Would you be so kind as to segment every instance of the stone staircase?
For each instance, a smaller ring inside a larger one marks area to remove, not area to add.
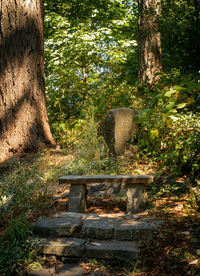
[[[140,214],[133,214],[129,215],[124,213],[112,214],[79,213],[73,213],[68,212],[64,213],[58,214],[51,218],[42,218],[34,225],[33,229],[36,237],[38,237],[40,242],[38,248],[38,252],[42,254],[68,257],[82,258],[84,257],[100,259],[117,259],[131,261],[137,259],[139,251],[138,244],[140,240],[150,240],[154,238],[159,229],[160,221],[158,221]]]

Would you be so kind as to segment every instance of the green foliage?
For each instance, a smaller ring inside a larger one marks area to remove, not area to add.
[[[37,243],[32,237],[32,231],[30,222],[35,211],[46,209],[50,206],[50,194],[49,181],[56,180],[64,173],[61,166],[52,164],[49,157],[49,151],[42,153],[34,158],[29,162],[21,160],[15,157],[0,167],[0,212],[1,230],[5,229],[0,238],[0,275],[24,275],[24,269],[35,263],[39,265],[39,260],[35,250]]]
[[[186,78],[180,76],[180,74],[176,74],[176,80],[179,75],[179,83],[175,86],[174,73],[170,79],[170,75],[164,74],[154,91],[151,91],[147,88],[143,88],[141,92],[146,94],[146,99],[143,98],[143,106],[145,107],[138,115],[138,121],[140,125],[140,130],[137,136],[138,142],[139,154],[145,154],[159,162],[161,166],[168,170],[168,171],[177,175],[187,175],[194,176],[199,173],[199,165],[200,157],[199,153],[200,145],[200,117],[197,111],[200,108],[198,99],[200,91],[200,86],[196,79]],[[167,83],[172,85],[171,87],[167,86]]]
[[[76,136],[73,137],[74,145],[75,159],[73,159],[63,166],[62,169],[66,174],[71,175],[76,175],[107,174],[115,174],[118,167],[114,159],[109,158],[108,153],[107,147],[103,137],[98,135],[98,131],[99,127],[98,122],[96,122],[94,117],[95,111],[95,107],[90,107],[86,112],[86,119],[79,122],[78,126],[75,127],[78,128],[78,131],[72,133]]]
[[[99,161],[107,155],[105,155],[106,151],[106,146],[102,136],[98,136],[98,126],[94,119],[94,108],[90,108],[87,112],[85,125],[83,126],[82,131],[79,137],[79,141],[77,145],[77,154],[81,159],[83,158],[87,160],[89,162]]]
[[[69,2],[61,0],[54,1],[48,0],[45,4],[46,13],[45,22],[45,65],[48,112],[52,131],[56,140],[68,146],[72,146],[79,149],[77,153],[78,166],[74,165],[69,169],[69,173],[74,171],[84,173],[101,171],[102,162],[111,162],[102,156],[103,147],[96,135],[97,127],[95,121],[102,121],[109,109],[117,107],[133,107],[139,110],[138,121],[141,127],[137,136],[138,146],[138,156],[148,156],[154,162],[158,162],[163,169],[179,175],[184,174],[195,176],[198,172],[199,154],[199,111],[200,87],[198,70],[199,62],[199,7],[196,1],[162,1],[162,15],[161,22],[163,68],[167,73],[163,73],[157,86],[152,90],[147,87],[136,86],[137,76],[137,4],[133,1],[119,1],[103,0],[98,2],[85,0],[80,2],[76,0]],[[93,115],[86,113],[94,106]],[[90,138],[91,144],[87,146]],[[95,148],[99,150],[95,154]],[[101,164],[98,168],[97,164]],[[88,170],[84,169],[88,166]]]
[[[60,172],[60,167],[56,168],[51,162],[49,156],[49,151],[43,151],[39,156],[35,156],[32,161],[27,162],[19,159],[15,162],[12,160],[4,165],[3,164],[0,168],[3,171],[0,176],[0,220],[2,221],[9,217],[17,218],[21,214],[31,215],[34,210],[38,208],[42,209],[47,207],[49,203],[50,198],[49,181],[53,179],[58,179]],[[5,166],[7,169],[9,166],[9,170],[4,170]]]
[[[199,1],[189,1],[185,0],[177,1],[178,0],[173,1],[163,0],[162,3],[162,15],[161,26],[162,48],[163,55],[162,60],[165,70],[171,71],[170,70],[175,67],[188,72],[198,72],[199,68],[200,60],[199,47],[200,49],[200,10]]]
[[[26,267],[38,258],[35,251],[35,245],[36,245],[35,241],[31,238],[30,234],[31,234],[29,225],[26,218],[23,214],[16,219],[10,219],[9,225],[3,233],[0,239],[0,271],[1,275],[24,275],[24,267]]]
[[[77,12],[76,16],[71,16],[80,5],[79,1],[73,1],[73,3],[65,3],[62,1],[57,1],[57,5],[50,1],[46,2],[45,33],[45,63],[47,106],[51,128],[56,139],[65,142],[70,139],[67,131],[81,119],[85,120],[84,112],[85,104],[89,106],[93,105],[97,107],[96,114],[99,118],[110,108],[130,105],[130,100],[132,97],[132,88],[127,82],[129,76],[126,73],[126,62],[130,56],[135,56],[136,52],[136,13],[134,7],[121,1],[114,1],[106,0],[98,3],[94,2],[90,3],[90,7],[88,10],[87,1],[81,2],[81,9]],[[84,9],[87,14],[82,14]],[[134,21],[134,33],[132,26]]]

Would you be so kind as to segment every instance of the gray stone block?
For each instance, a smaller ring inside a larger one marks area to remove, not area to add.
[[[86,211],[87,205],[87,186],[85,185],[77,184],[73,184],[72,186],[71,184],[69,199],[69,204],[68,211],[71,212],[83,213]]]
[[[82,213],[68,212],[61,212],[63,213],[59,213],[55,215],[55,217],[60,218],[72,218],[70,217],[74,218],[78,218],[81,219],[84,214]]]
[[[138,211],[138,209],[142,207],[147,200],[147,195],[145,191],[145,188],[143,184],[134,184],[128,183],[126,184],[127,194],[127,213],[134,213]]]
[[[156,232],[158,231],[159,224],[155,222],[142,219],[143,220],[137,221],[135,220],[123,221],[116,226],[114,232],[114,238],[117,240],[130,240],[134,241],[145,240],[151,240]]]
[[[48,235],[55,236],[71,236],[81,230],[81,221],[80,217],[70,217],[68,218],[45,218],[41,219],[36,223],[34,224],[33,229],[35,233],[40,234],[44,236]]]
[[[117,258],[127,260],[133,260],[137,258],[138,256],[139,251],[135,242],[131,242],[113,241],[105,242],[107,241],[98,241],[87,244],[86,248],[87,252],[87,256],[91,258],[111,259],[115,259]]]
[[[83,219],[82,233],[84,237],[102,239],[112,239],[114,235],[114,228],[117,222],[119,222],[115,219],[111,218],[88,218],[84,220]]]
[[[53,265],[46,267],[39,268],[39,270],[30,271],[26,271],[28,272],[24,275],[33,276],[79,276],[84,275],[84,269],[79,265],[62,265],[62,267],[58,269],[56,269],[55,263],[54,265]]]
[[[137,111],[132,109],[126,108],[115,108],[117,109],[110,110],[107,115],[106,119],[104,123],[104,131],[103,131],[106,143],[107,143],[110,153],[115,156],[123,153],[125,149],[126,144],[137,130],[137,125],[133,121],[134,116],[137,114]]]
[[[42,254],[50,255],[65,256],[81,257],[85,249],[85,240],[73,238],[44,238],[46,239],[42,239],[38,247],[38,252]]]

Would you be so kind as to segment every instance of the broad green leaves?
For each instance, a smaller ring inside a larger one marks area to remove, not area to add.
[[[117,105],[126,105],[126,100],[127,96],[122,94],[127,91],[131,91],[131,87],[127,86],[126,80],[122,77],[125,65],[129,56],[135,54],[137,45],[134,34],[131,29],[131,24],[136,17],[131,6],[127,6],[121,1],[110,1],[106,0],[98,3],[91,3],[91,13],[89,12],[88,17],[81,17],[82,11],[72,18],[70,14],[69,18],[67,15],[80,5],[88,10],[87,1],[81,3],[74,1],[75,7],[68,3],[65,5],[63,1],[58,1],[58,7],[56,8],[51,1],[47,2],[48,9],[45,18],[46,33],[45,46],[45,65],[47,96],[48,109],[51,123],[55,120],[65,120],[71,116],[80,117],[86,104],[99,105],[100,112]],[[102,8],[103,3],[109,7],[108,10]],[[105,18],[100,18],[104,14]]]

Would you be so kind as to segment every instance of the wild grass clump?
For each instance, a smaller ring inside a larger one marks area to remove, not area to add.
[[[11,219],[8,226],[1,236],[0,241],[0,271],[1,275],[24,275],[25,271],[24,270],[26,266],[27,268],[30,264],[39,260],[35,250],[37,242],[32,238],[30,227],[27,221],[27,217],[24,215],[20,215],[15,219]]]
[[[94,107],[90,107],[86,113],[86,117],[81,126],[81,130],[76,138],[76,143],[74,147],[74,159],[66,163],[62,168],[65,172],[65,174],[72,175],[78,174],[79,175],[104,174],[114,174],[117,172],[118,168],[117,164],[115,160],[109,157],[107,146],[103,137],[98,134],[98,130],[99,126],[94,117]]]
[[[55,168],[51,162],[48,151],[42,153],[36,157],[33,156],[33,161],[26,161],[19,158],[12,159],[1,167],[0,184],[0,228],[1,232],[0,245],[0,275],[23,275],[24,268],[28,266],[32,261],[37,259],[34,249],[35,243],[32,238],[31,225],[29,222],[30,218],[35,211],[45,209],[50,204],[49,184],[54,178],[58,179],[59,171],[60,167]]]

